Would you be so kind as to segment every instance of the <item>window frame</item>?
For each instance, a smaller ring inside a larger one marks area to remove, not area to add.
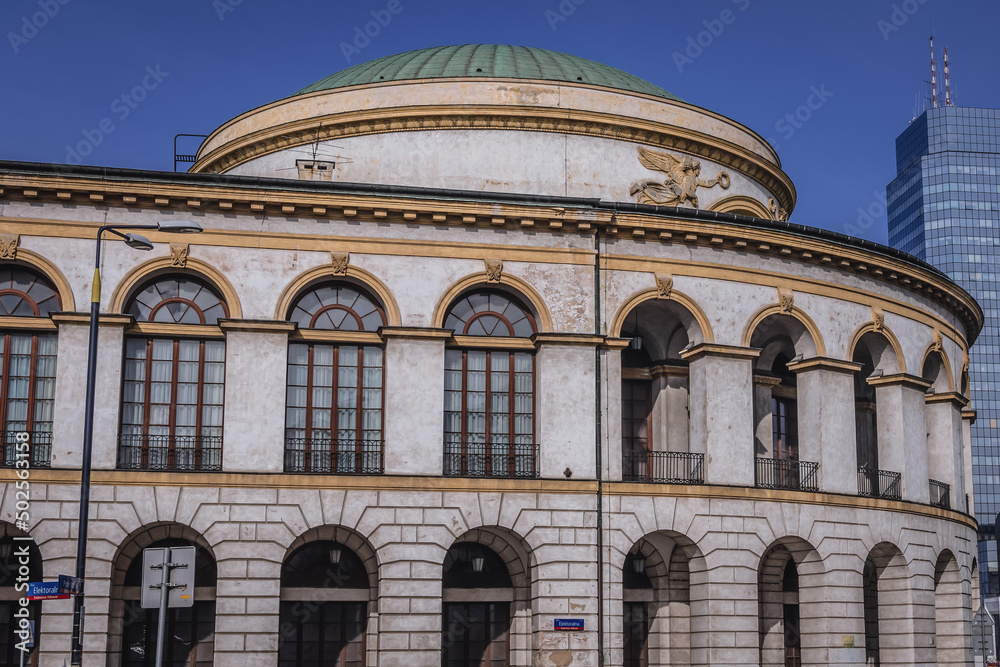
[[[502,312],[487,310],[473,312],[466,320],[456,319],[463,324],[462,332],[455,331],[445,350],[445,377],[456,371],[460,374],[459,386],[451,390],[445,382],[445,402],[443,431],[444,475],[465,477],[537,478],[539,474],[539,446],[537,440],[538,421],[537,416],[538,389],[537,352],[533,337],[537,332],[537,318],[524,299],[504,289],[480,285],[458,294],[445,311],[443,321],[447,324],[455,308],[476,294],[498,295],[520,310],[527,321],[531,329],[530,335],[470,335],[466,333],[475,322],[484,317],[495,317],[507,327],[507,333],[514,334],[513,324],[505,314],[509,306]],[[516,383],[518,354],[528,356],[531,361],[531,430],[529,443],[516,442],[528,434],[516,432],[517,415],[525,415],[516,411],[517,387]],[[469,409],[469,353],[485,353],[485,386],[480,393],[484,393],[484,410],[480,413],[472,413]],[[492,433],[493,399],[494,395],[507,395],[507,423],[506,442],[494,442]],[[507,389],[503,392],[492,389],[493,357],[498,354],[507,356]],[[469,420],[471,414],[482,414],[483,433],[469,434]],[[460,410],[448,410],[447,395],[456,391],[460,396]],[[461,353],[461,368],[451,368],[448,355]],[[458,414],[459,431],[449,430],[449,415]],[[498,458],[507,460],[501,471],[494,464]],[[474,442],[470,435],[481,435],[483,442]],[[523,469],[525,463],[530,463],[530,470]]]
[[[386,309],[375,291],[365,284],[338,276],[326,276],[303,287],[289,303],[285,321],[294,322],[297,328],[289,336],[287,349],[283,465],[284,473],[339,474],[383,474],[385,466],[386,348],[379,330],[389,324]],[[294,316],[297,309],[310,314],[298,305],[311,293],[326,287],[346,287],[354,290],[370,303],[381,320],[379,327],[364,329],[364,317],[349,306],[338,303],[321,306],[310,318],[310,325],[315,324],[321,315],[330,310],[344,310],[358,323],[360,329],[301,328]],[[313,407],[315,366],[313,362],[316,345],[333,347],[333,353],[330,422],[328,429],[331,438],[319,442],[329,442],[329,465],[320,465],[318,470],[313,462],[313,439],[309,434],[317,428],[313,424],[315,410],[327,409]],[[358,353],[354,430],[354,452],[344,451],[337,444],[349,441],[336,437],[339,385],[341,350],[345,347],[356,347]],[[365,411],[362,406],[364,398],[364,351],[366,347],[378,348],[381,352],[380,374],[379,439],[371,440],[363,437]],[[306,405],[293,407],[289,401],[292,361],[290,351],[294,345],[307,345],[306,385],[294,385],[306,389]],[[292,407],[305,410],[304,427],[293,427],[288,423]],[[340,466],[340,455],[353,455],[353,465]],[[289,431],[306,431],[306,437],[291,438]],[[290,449],[289,443],[302,440],[302,449]],[[296,458],[302,458],[302,466],[291,465]],[[371,447],[370,443],[377,443],[377,450]]]
[[[219,321],[230,316],[230,309],[221,292],[211,280],[198,274],[174,271],[154,275],[138,283],[125,302],[122,312],[135,318],[134,324],[126,329],[122,349],[121,390],[119,400],[118,441],[116,469],[195,472],[221,472],[224,446],[227,340]],[[199,345],[196,403],[182,405],[196,408],[195,426],[178,425],[176,421],[179,378],[180,344],[187,341],[197,341]],[[150,424],[151,406],[162,405],[151,402],[153,345],[162,339],[172,342],[168,424]],[[159,282],[190,281],[210,293],[219,302],[204,309],[192,300],[178,296],[164,297],[152,305],[142,302],[150,310],[146,316],[133,313],[137,298]],[[142,402],[126,401],[126,387],[129,382],[140,382],[129,378],[129,361],[139,361],[129,357],[129,346],[132,341],[145,341],[145,348]],[[147,319],[172,302],[183,302],[194,308],[200,323],[158,322]],[[205,370],[208,363],[221,364],[222,381],[210,384],[221,386],[221,404],[205,404]],[[139,425],[124,423],[127,405],[141,405],[143,419]],[[153,453],[152,441],[166,438],[163,463],[150,463]],[[221,343],[222,357],[220,361],[208,361],[206,357],[206,343]],[[204,425],[205,407],[220,407],[219,425]],[[222,315],[213,322],[206,322],[205,311],[214,309],[221,304]],[[169,430],[167,435],[152,435],[151,428],[164,426]],[[177,428],[194,428],[194,435],[177,435]],[[178,451],[191,458],[189,463],[178,463]],[[193,447],[178,447],[178,442],[193,441]],[[204,429],[216,429],[219,435],[204,435]],[[126,427],[139,429],[140,433],[124,433]],[[129,439],[137,439],[137,444],[127,445]]]
[[[49,316],[62,310],[62,297],[55,283],[41,270],[33,266],[15,262],[0,264],[0,270],[11,272],[11,286],[0,288],[0,296],[14,293],[26,302],[32,311],[31,315],[0,315],[0,335],[3,339],[0,355],[0,431],[3,435],[0,457],[0,467],[13,467],[18,459],[14,434],[24,432],[30,433],[30,465],[34,468],[48,468],[51,464],[51,453],[54,413],[49,421],[36,420],[36,404],[38,400],[52,401],[55,412],[55,381],[58,368],[58,328]],[[28,375],[19,377],[28,379],[28,391],[25,424],[23,429],[8,429],[9,418],[11,337],[16,335],[31,336]],[[52,336],[55,343],[55,353],[51,356],[56,359],[52,377],[43,375],[43,379],[51,379],[52,393],[50,397],[38,399],[38,374],[40,337]],[[39,283],[52,294],[37,302],[27,291],[13,288],[14,272],[30,275],[32,287]],[[49,431],[35,431],[36,422],[49,424]]]

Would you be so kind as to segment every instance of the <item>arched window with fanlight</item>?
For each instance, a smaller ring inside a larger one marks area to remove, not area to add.
[[[446,311],[444,327],[453,330],[457,345],[446,350],[445,358],[444,471],[446,475],[494,477],[536,477],[538,473],[535,433],[535,357],[531,344],[524,340],[537,332],[536,320],[531,311],[513,295],[497,289],[477,289],[459,296]]]
[[[228,308],[217,289],[204,280],[189,274],[160,276],[140,285],[127,302],[125,312],[136,319],[139,334],[149,331],[149,335],[130,335],[126,338],[118,467],[123,469],[208,471],[221,469],[225,367],[225,342],[217,321],[228,316]]]
[[[2,383],[0,387],[0,422],[3,428],[3,466],[14,466],[19,459],[28,458],[32,467],[49,467],[51,456],[57,350],[57,336],[54,325],[47,315],[61,309],[60,297],[53,283],[41,273],[20,264],[0,265],[0,363],[2,367]],[[28,450],[17,445],[24,440],[23,432],[28,434]]]
[[[288,317],[298,328],[289,346],[286,401],[285,472],[359,474],[379,474],[383,472],[384,393],[383,389],[384,351],[377,331],[387,323],[384,308],[375,297],[359,286],[345,281],[329,281],[308,287],[292,304]]]

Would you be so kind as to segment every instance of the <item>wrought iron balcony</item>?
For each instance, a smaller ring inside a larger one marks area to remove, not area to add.
[[[52,432],[8,430],[4,432],[3,443],[3,454],[2,467],[15,467],[18,461],[27,461],[27,466],[31,468],[49,468],[51,463]],[[19,449],[18,445],[20,434],[22,443],[24,432],[28,435],[27,448],[22,444]]]
[[[384,473],[384,442],[380,440],[337,440],[310,438],[286,438],[285,443],[284,470],[291,473],[321,473],[347,475],[378,475]]]
[[[535,478],[539,477],[538,458],[538,444],[476,443],[445,443],[444,460],[444,472],[445,476],[466,477],[512,478]]]
[[[622,451],[622,477],[624,481],[637,482],[683,484],[704,484],[704,454],[698,453],[655,451],[637,451]]]
[[[161,471],[221,471],[222,436],[200,436],[129,434],[119,434],[118,469]]]
[[[950,485],[933,479],[929,479],[930,497],[930,504],[936,507],[947,509],[951,509],[950,492]]]
[[[897,472],[860,467],[858,473],[859,495],[867,497],[901,500],[901,474]]]
[[[755,472],[755,485],[759,488],[796,490],[807,491],[819,491],[818,474],[819,464],[814,462],[758,457],[756,461]]]

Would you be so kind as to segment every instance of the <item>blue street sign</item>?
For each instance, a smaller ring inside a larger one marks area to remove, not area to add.
[[[565,631],[569,630],[576,631],[580,631],[584,630],[585,622],[584,624],[584,619],[558,619],[554,619],[554,630],[561,630]]]
[[[46,582],[33,582],[29,583],[27,599],[32,600],[63,599],[67,599],[71,596],[67,593],[61,593],[58,581],[48,581]]]

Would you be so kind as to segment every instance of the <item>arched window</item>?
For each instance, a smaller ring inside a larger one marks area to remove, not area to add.
[[[872,382],[882,376],[899,372],[899,364],[893,346],[885,335],[869,330],[860,337],[852,354],[852,361],[861,365],[861,369],[855,374],[854,383],[856,426],[856,445],[859,487],[859,495],[892,499],[901,499],[901,472],[880,469],[885,464],[887,443],[880,441],[878,398],[881,389]]]
[[[61,310],[60,298],[51,281],[31,269],[18,265],[0,266],[0,363],[2,367],[2,384],[0,388],[0,423],[3,427],[3,465],[12,467],[18,459],[27,455],[32,467],[48,467],[50,463],[57,351],[57,335],[48,314]],[[38,318],[29,329],[23,327],[24,318]],[[27,450],[17,445],[24,440],[25,431],[29,437]],[[5,325],[14,323],[15,318],[20,321],[16,327]]]
[[[126,338],[118,468],[160,470],[221,470],[225,363],[225,343],[221,332],[208,332],[205,327],[193,329],[189,325],[217,325],[219,319],[228,317],[228,308],[217,291],[205,281],[186,274],[161,276],[143,285],[128,301],[125,311],[141,323],[154,322],[165,326],[153,336],[130,335]]]
[[[664,483],[697,483],[703,481],[704,453],[693,450],[690,438],[688,362],[681,358],[680,352],[690,345],[703,342],[703,333],[692,312],[676,301],[652,299],[639,303],[624,316],[620,336],[629,339],[629,344],[621,353],[621,390],[622,476],[625,481]],[[695,450],[701,445],[693,442]]]
[[[755,485],[762,488],[818,491],[818,463],[799,460],[799,401],[797,377],[793,362],[816,355],[815,343],[805,326],[799,319],[787,314],[770,314],[758,323],[751,336],[750,347],[762,350],[755,363],[754,384]]]
[[[384,351],[376,331],[387,323],[383,308],[376,299],[354,284],[345,282],[330,282],[314,286],[299,296],[292,305],[288,317],[300,327],[289,347],[286,403],[285,472],[320,472],[350,474],[380,474],[384,471],[383,452],[383,377]]]
[[[318,667],[329,665],[340,667],[362,667],[365,663],[365,638],[368,618],[369,578],[363,562],[354,551],[337,541],[318,541],[305,544],[288,556],[282,567],[278,659],[278,667]]]
[[[453,329],[456,336],[478,338],[462,340],[462,347],[448,348],[445,355],[445,474],[459,476],[516,477],[537,477],[537,450],[534,438],[535,360],[533,352],[523,351],[523,346],[503,346],[504,340],[529,337],[536,332],[535,318],[527,308],[510,294],[493,289],[481,289],[463,295],[450,306],[445,317],[445,328]]]

